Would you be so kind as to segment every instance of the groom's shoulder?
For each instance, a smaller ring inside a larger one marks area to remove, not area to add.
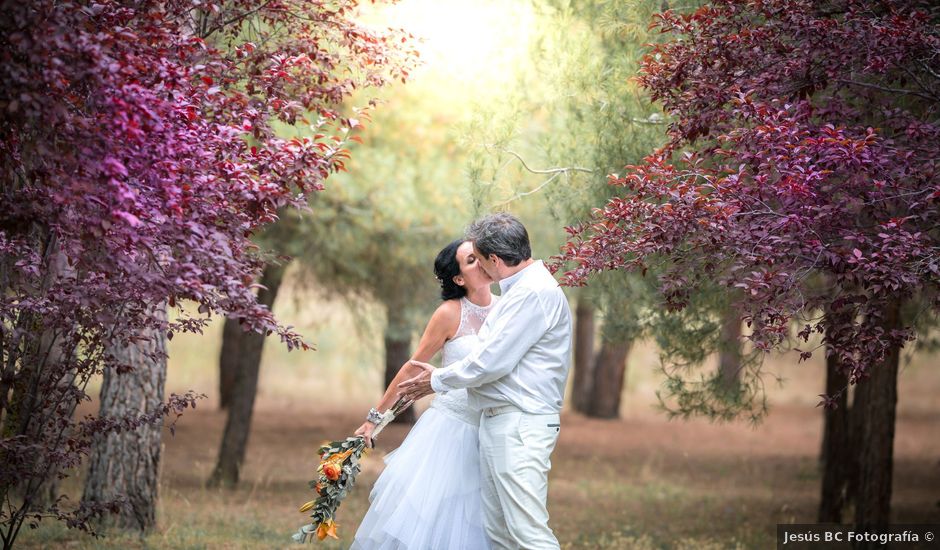
[[[524,281],[524,285],[529,292],[535,293],[542,297],[547,297],[556,298],[560,297],[564,298],[564,293],[560,285],[548,269],[541,265],[541,268]]]
[[[560,285],[555,277],[544,263],[540,263],[540,269],[537,270],[535,279],[540,288],[554,291],[555,290],[560,291]]]

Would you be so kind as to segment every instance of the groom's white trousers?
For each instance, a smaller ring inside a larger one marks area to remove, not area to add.
[[[512,406],[483,410],[480,429],[480,448],[485,528],[495,549],[529,550],[558,549],[559,544],[548,524],[547,498],[548,474],[551,467],[550,455],[554,448],[560,431],[559,414],[538,415],[525,413]]]

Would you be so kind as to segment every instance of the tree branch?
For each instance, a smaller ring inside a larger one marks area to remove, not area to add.
[[[860,82],[846,79],[835,79],[835,81],[843,84],[873,89],[889,93],[917,96],[932,101],[940,101],[940,95],[926,94],[900,88],[892,88],[864,82]]]
[[[521,198],[536,193],[553,181],[560,175],[564,175],[567,180],[569,172],[595,173],[595,170],[576,166],[545,169],[535,169],[530,167],[526,162],[521,155],[513,151],[498,146],[493,148],[500,152],[507,153],[519,161],[525,169],[531,173],[538,174],[547,174],[552,176],[533,189],[525,192],[518,193],[503,201],[493,204],[492,208],[503,206]],[[484,145],[485,148],[489,149],[491,145]]]
[[[664,120],[656,113],[645,119],[637,118],[631,118],[631,121],[635,123],[651,125],[664,125],[669,124]]]
[[[530,167],[521,156],[513,151],[499,147],[496,147],[497,150],[511,155],[517,159],[527,171],[536,174],[555,174],[572,172],[573,171],[587,173],[594,173],[594,170],[581,167],[565,167],[545,169],[534,169]]]
[[[206,39],[207,38],[216,32],[234,23],[239,23],[254,14],[264,9],[274,1],[272,0],[268,0],[255,8],[234,16],[224,21],[218,23],[210,29],[203,31],[200,38]],[[207,18],[206,23],[209,22]]]
[[[564,172],[557,172],[535,188],[529,191],[519,193],[501,202],[493,204],[492,208],[503,206],[521,198],[530,195],[535,194],[555,179]]]

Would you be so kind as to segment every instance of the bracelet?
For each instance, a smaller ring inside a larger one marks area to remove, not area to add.
[[[382,413],[380,413],[375,407],[371,408],[366,417],[366,421],[370,422],[377,425],[382,421],[383,417]]]

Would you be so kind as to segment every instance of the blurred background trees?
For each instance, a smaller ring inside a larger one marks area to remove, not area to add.
[[[465,226],[472,220],[470,195],[462,183],[465,152],[459,147],[457,128],[471,116],[462,106],[494,92],[485,81],[473,81],[474,74],[455,75],[455,66],[429,64],[419,69],[412,81],[376,96],[377,108],[364,116],[354,138],[360,143],[346,171],[329,179],[328,192],[311,196],[309,211],[283,211],[278,225],[258,240],[260,246],[284,257],[267,265],[264,276],[281,282],[287,266],[284,262],[288,257],[296,266],[296,283],[319,296],[342,300],[351,306],[365,300],[378,305],[383,313],[381,325],[385,386],[411,356],[415,334],[422,329],[439,301],[438,286],[433,274],[433,259],[443,246],[462,235]],[[235,319],[226,321],[219,361],[221,406],[227,409],[227,422],[216,467],[208,485],[237,485],[239,466],[244,459],[259,374],[263,337],[240,330]],[[449,7],[431,4],[403,6],[404,14],[381,10],[363,15],[367,21],[372,16],[385,24],[403,18],[414,24],[413,18]],[[273,304],[279,284],[258,295]],[[395,421],[414,423],[415,410],[410,409]],[[294,128],[280,128],[286,135],[303,139],[306,135]],[[363,104],[371,97],[353,95],[350,104]],[[488,17],[494,20],[500,12],[493,8]],[[365,338],[364,334],[349,334],[350,339]],[[454,39],[437,31],[439,39]],[[367,331],[378,326],[370,322]]]
[[[224,107],[242,140],[204,129],[186,139],[205,140],[225,157],[234,143],[236,164],[214,164],[207,156],[192,165],[233,177],[266,200],[235,203],[255,217],[250,232],[208,214],[229,211],[237,194],[206,197],[199,211],[215,221],[203,238],[182,224],[190,238],[167,245],[179,256],[175,293],[152,292],[146,306],[165,303],[164,311],[133,310],[150,320],[100,349],[129,370],[108,368],[89,387],[101,384],[100,416],[125,416],[161,408],[163,380],[218,397],[224,419],[217,450],[192,468],[208,485],[241,489],[259,402],[320,420],[334,407],[365,411],[408,357],[439,296],[431,265],[435,254],[475,217],[496,210],[512,210],[529,228],[536,257],[550,259],[581,236],[598,238],[568,252],[586,286],[565,288],[577,317],[569,407],[588,417],[614,419],[635,409],[621,398],[645,395],[671,417],[762,420],[767,411],[766,384],[783,380],[766,367],[764,337],[773,336],[775,349],[826,350],[809,395],[827,394],[821,444],[820,521],[840,521],[860,490],[862,434],[889,423],[892,394],[868,394],[893,382],[871,384],[851,366],[880,355],[845,351],[856,334],[847,325],[882,318],[877,333],[900,336],[899,328],[914,326],[919,336],[929,334],[934,291],[911,291],[896,310],[852,316],[870,297],[897,283],[878,263],[894,253],[936,278],[929,255],[875,245],[877,231],[846,236],[825,268],[790,270],[811,293],[838,298],[825,306],[807,307],[799,324],[742,305],[766,304],[765,286],[784,288],[779,269],[720,271],[720,257],[733,259],[783,230],[758,216],[747,239],[729,231],[722,210],[707,211],[720,192],[690,184],[695,198],[665,184],[658,195],[637,187],[636,174],[650,175],[651,154],[668,144],[675,160],[698,151],[681,170],[654,175],[698,182],[736,175],[720,172],[729,161],[718,155],[715,122],[729,103],[742,111],[728,136],[783,124],[758,108],[798,101],[813,105],[809,119],[838,120],[814,103],[836,83],[811,67],[786,75],[749,60],[737,75],[728,53],[744,44],[765,47],[753,30],[775,13],[740,19],[740,29],[724,30],[704,2],[508,1],[405,0],[372,8],[348,21],[354,2],[326,5],[341,22],[369,27],[401,26],[428,41],[419,46],[423,67],[394,74],[409,81],[368,92],[370,60],[386,62],[380,42],[358,51],[357,32],[320,51],[307,44],[311,58],[325,63],[345,46],[358,53],[320,75],[261,49],[260,35],[294,53],[285,13],[251,12],[253,3],[206,4],[185,31],[245,65],[237,75],[192,77],[202,103],[180,106],[179,115],[199,121]],[[148,416],[141,425],[95,440],[83,497],[87,511],[114,501],[120,494],[141,495],[112,517],[115,524],[146,530],[154,523],[161,426]],[[919,68],[914,78],[881,81],[889,72],[837,87],[861,114],[852,123],[928,143],[936,128],[922,122],[935,115],[934,76]],[[5,285],[29,274],[11,258],[27,249],[54,289],[57,280],[87,277],[94,260],[120,257],[143,229],[131,229],[137,210],[117,209],[100,229],[84,218],[74,227],[92,227],[84,243],[103,238],[115,247],[80,255],[78,267],[55,258],[55,248],[34,248],[46,227],[33,228],[26,248],[4,248],[0,270]],[[3,348],[5,364],[28,365],[30,354],[46,348],[48,363],[70,358],[72,321],[36,328],[28,344]],[[219,292],[192,292],[191,265],[229,250],[211,235],[217,226],[239,244],[231,254],[251,267],[212,272]],[[905,47],[928,53],[930,40],[902,39],[897,20],[888,23],[892,40],[868,68],[900,67]],[[280,327],[282,335],[302,332],[318,351],[297,355],[267,342],[271,310],[299,327]],[[909,243],[937,238],[933,218],[909,219],[901,207],[898,224],[881,232]],[[725,65],[712,67],[679,40],[703,30],[726,35],[707,53]],[[799,15],[810,3],[773,1],[796,30],[833,24]],[[909,195],[935,207],[934,164],[918,164],[923,184]],[[4,410],[4,437],[13,437],[25,385],[1,395],[17,402]],[[781,188],[794,208],[813,203],[795,171]],[[863,152],[879,138],[837,132],[822,138]],[[43,319],[33,310],[25,317],[3,317],[4,339]],[[56,476],[49,467],[29,490],[54,501]],[[3,231],[19,230],[32,213],[17,207],[0,216]],[[636,78],[645,54],[661,65],[654,88]],[[186,209],[186,189],[161,204],[170,220]],[[81,383],[64,370],[49,391],[66,395]],[[629,223],[619,223],[624,203],[652,205]],[[13,123],[26,107],[7,97],[0,107]],[[180,335],[168,342],[166,326],[207,332],[201,339]],[[223,299],[227,291],[256,305],[251,315]],[[869,220],[882,220],[873,200],[857,206]],[[300,163],[312,171],[302,175],[294,161],[318,156],[330,166]],[[245,26],[221,32],[228,15],[244,16]],[[119,166],[102,163],[102,177],[123,179]],[[740,79],[768,78],[749,96]],[[699,73],[667,57],[682,50]],[[888,347],[887,364],[898,367],[900,347]],[[284,185],[302,180],[317,185],[284,193]],[[15,180],[2,197],[12,205],[20,188]],[[327,80],[300,90],[299,76]],[[633,253],[651,260],[622,270]],[[328,430],[335,438],[354,426],[334,424]],[[908,126],[882,124],[901,112]],[[129,286],[108,290],[138,300]],[[845,32],[857,45],[876,39]],[[85,308],[68,293],[69,312]],[[876,102],[888,110],[871,113],[864,108]],[[208,311],[228,318],[209,325]],[[885,14],[903,4],[878,3]],[[880,95],[888,84],[904,93]],[[824,52],[824,38],[807,46]],[[662,239],[644,239],[638,226]],[[760,156],[737,159],[759,165]],[[860,63],[846,52],[845,64]]]
[[[490,208],[509,208],[516,212],[536,212],[536,242],[558,243],[557,226],[573,226],[590,217],[592,209],[617,193],[608,183],[610,174],[621,173],[626,165],[635,164],[664,141],[667,118],[639,88],[634,78],[648,44],[660,40],[660,34],[647,28],[651,18],[661,7],[659,2],[616,3],[599,1],[570,2],[552,1],[535,4],[538,22],[528,61],[517,73],[517,81],[505,91],[506,99],[484,109],[468,130],[468,141],[477,151],[469,166],[477,202]],[[593,277],[587,289],[571,290],[576,318],[574,363],[571,403],[574,409],[592,417],[618,418],[629,352],[636,338],[657,332],[655,316],[648,315],[656,289],[637,275],[601,273]],[[546,259],[556,254],[558,249],[553,247],[539,251]],[[676,3],[680,9],[694,3]],[[697,342],[684,341],[682,345],[695,346]]]
[[[352,207],[331,208],[327,201],[300,220],[308,237],[300,254],[299,277],[320,290],[353,299],[365,297],[380,305],[383,312],[384,384],[388,384],[412,355],[412,339],[424,326],[439,302],[439,287],[433,273],[433,259],[444,245],[461,236],[470,219],[466,208],[467,196],[460,183],[461,153],[456,144],[453,129],[459,119],[440,105],[440,99],[418,81],[384,100],[363,138],[365,146],[356,161],[369,168],[338,177],[329,202],[340,196],[340,205],[356,205]],[[414,422],[414,411],[410,409],[396,421]]]

